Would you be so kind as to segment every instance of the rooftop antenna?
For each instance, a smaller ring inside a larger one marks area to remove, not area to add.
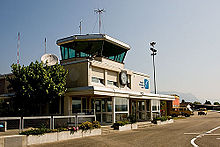
[[[20,32],[18,32],[18,36],[17,45],[17,64],[19,64],[19,57],[20,43]]]
[[[45,38],[45,55],[46,53],[46,36]]]
[[[99,33],[100,35],[101,25],[101,14],[106,11],[103,9],[95,9],[94,12],[98,14],[99,14]]]
[[[80,35],[81,35],[82,29],[82,21],[81,19],[79,27],[80,31]]]

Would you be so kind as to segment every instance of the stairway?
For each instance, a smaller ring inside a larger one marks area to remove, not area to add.
[[[156,125],[154,124],[149,121],[147,122],[137,122],[138,126],[138,129],[141,129],[149,127]]]
[[[112,126],[101,126],[101,132],[102,130],[101,134],[104,135],[110,134],[115,132],[116,131],[112,128],[110,127]]]

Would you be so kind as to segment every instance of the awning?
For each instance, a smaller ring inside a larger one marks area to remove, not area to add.
[[[86,87],[68,88],[66,92],[66,95],[71,96],[91,96],[103,96],[118,97],[140,99],[147,99],[164,100],[175,100],[175,97],[173,96],[168,95],[156,94],[141,92],[137,92],[129,90],[122,90],[115,88],[110,88],[95,86],[88,86]]]

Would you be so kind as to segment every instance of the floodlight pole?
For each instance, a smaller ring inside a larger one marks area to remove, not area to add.
[[[98,14],[99,14],[99,35],[101,31],[101,14],[106,11],[103,9],[95,9],[94,12]]]
[[[82,28],[82,21],[81,19],[79,27],[80,29],[80,34],[81,36]]]
[[[154,79],[154,90],[156,95],[156,76],[155,71],[156,73],[155,69],[156,71],[155,66],[155,61],[154,63],[155,59],[154,56],[156,55],[154,54],[152,55],[153,59],[153,69],[154,73],[153,71]]]
[[[151,41],[150,46],[153,46],[149,49],[152,51],[151,57],[152,55],[153,59],[152,57],[153,61],[153,69],[154,83],[154,89],[155,95],[157,93],[156,88],[156,75],[155,62],[155,57],[153,56],[155,56],[157,51],[154,47],[156,43],[157,42],[152,42]]]

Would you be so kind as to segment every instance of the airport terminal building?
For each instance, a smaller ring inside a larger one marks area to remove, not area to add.
[[[76,35],[57,40],[57,44],[60,48],[62,58],[60,62],[68,71],[67,82],[67,90],[63,102],[64,115],[71,115],[77,113],[81,113],[81,114],[93,112],[96,114],[96,119],[102,123],[112,123],[126,118],[131,115],[135,117],[139,121],[146,121],[150,120],[161,113],[160,108],[162,100],[166,108],[166,115],[172,107],[172,101],[176,98],[173,96],[150,93],[150,77],[146,74],[126,69],[124,66],[124,60],[128,51],[130,50],[130,46],[105,34],[88,34],[86,35]]]

